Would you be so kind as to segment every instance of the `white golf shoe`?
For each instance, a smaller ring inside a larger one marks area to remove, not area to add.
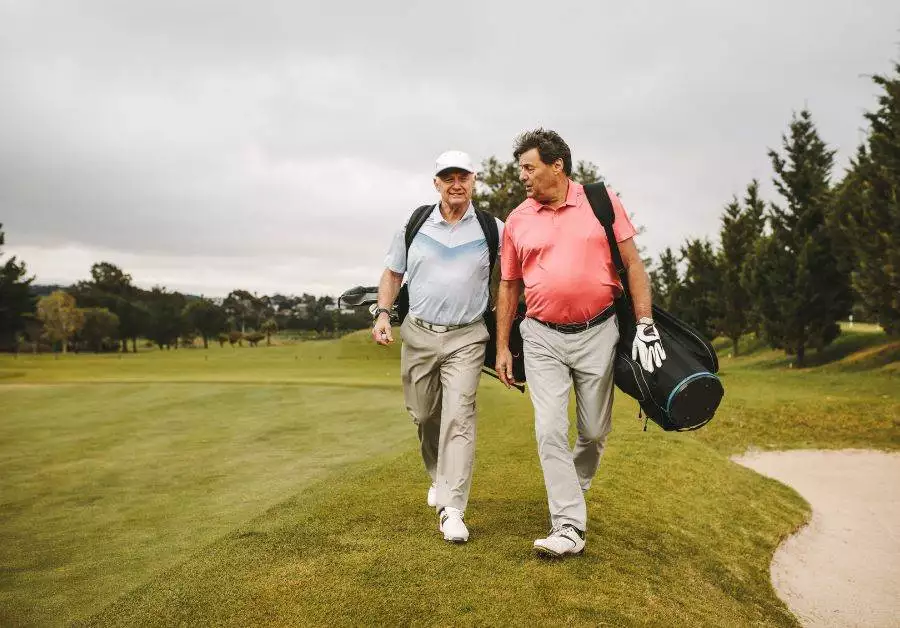
[[[467,541],[469,537],[469,532],[463,521],[463,511],[452,507],[446,507],[441,510],[440,517],[439,529],[443,534],[443,536],[446,541],[457,543],[463,543]]]
[[[561,557],[567,555],[577,555],[583,552],[585,545],[584,539],[574,527],[570,525],[565,525],[560,528],[552,529],[547,538],[535,540],[533,546],[536,552],[540,555],[551,557]]]
[[[428,490],[427,497],[427,505],[432,508],[436,507],[437,503],[437,493],[436,484],[432,483],[432,484]]]

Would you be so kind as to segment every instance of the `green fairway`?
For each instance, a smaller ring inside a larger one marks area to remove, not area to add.
[[[3,409],[0,430],[0,624],[64,622],[87,617],[112,600],[314,481],[348,464],[415,441],[401,401],[387,382],[397,379],[396,362],[383,352],[353,351],[354,341],[342,343],[312,343],[285,348],[141,353],[127,356],[0,357],[0,397]],[[349,346],[356,359],[344,359]]]
[[[485,377],[481,389],[475,480],[467,517],[473,540],[461,547],[441,541],[435,515],[424,503],[428,483],[416,451],[415,432],[403,410],[396,346],[386,351],[370,344],[364,332],[340,340],[264,348],[152,351],[129,356],[0,356],[0,625],[108,624],[521,624],[794,625],[794,620],[770,588],[767,569],[776,544],[805,520],[808,508],[794,492],[731,463],[726,456],[750,447],[900,447],[900,399],[894,347],[876,333],[847,333],[823,360],[828,364],[805,370],[790,369],[778,353],[757,350],[746,357],[721,360],[727,398],[713,423],[693,435],[666,434],[654,426],[642,433],[634,401],[617,396],[614,429],[599,476],[588,496],[590,522],[586,556],[561,563],[534,559],[530,542],[547,531],[547,514],[528,398]]]

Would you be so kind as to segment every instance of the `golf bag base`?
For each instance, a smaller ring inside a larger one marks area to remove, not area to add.
[[[666,360],[652,373],[645,371],[638,360],[631,359],[631,345],[636,331],[634,325],[620,331],[621,337],[616,350],[614,377],[616,386],[639,402],[642,412],[666,431],[688,431],[700,428],[712,419],[724,395],[724,389],[717,375],[718,361],[712,346],[693,329],[658,306],[653,306],[654,321],[666,353]]]

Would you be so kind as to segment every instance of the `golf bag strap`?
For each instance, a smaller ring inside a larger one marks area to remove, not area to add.
[[[415,209],[407,223],[405,233],[405,245],[407,253],[415,236],[424,224],[434,206],[432,205],[424,205]]]
[[[611,253],[612,259],[625,293],[630,299],[629,288],[627,280],[627,272],[619,250],[613,228],[615,217],[609,190],[603,182],[586,184],[582,187],[596,217],[605,230]]]
[[[476,216],[485,236],[489,254],[489,280],[492,275],[496,260],[499,247],[499,231],[494,216],[487,212],[479,209],[475,209]]]

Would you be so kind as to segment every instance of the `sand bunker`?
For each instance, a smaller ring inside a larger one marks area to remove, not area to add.
[[[830,451],[798,450],[779,452],[757,452],[734,458],[736,462],[792,487],[811,504],[813,515],[809,524],[784,542],[776,551],[771,567],[771,578],[776,591],[803,624],[809,626],[900,626],[900,453],[857,450]]]

